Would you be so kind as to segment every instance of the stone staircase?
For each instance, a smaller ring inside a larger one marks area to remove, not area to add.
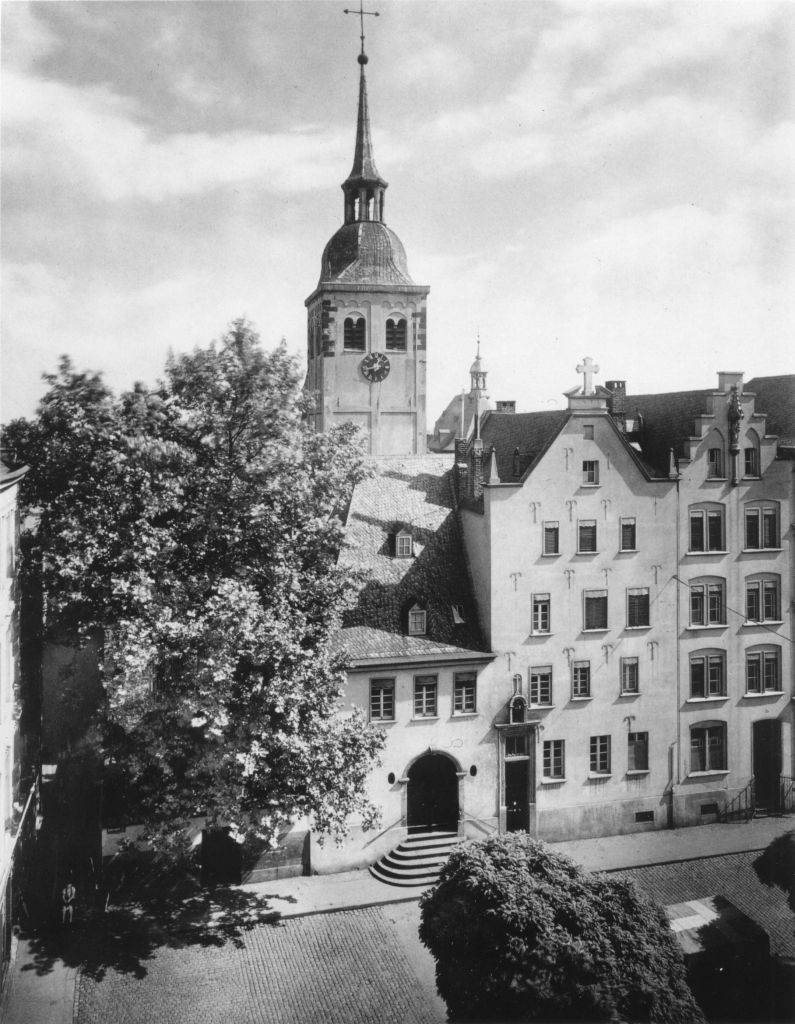
[[[455,846],[462,839],[457,833],[437,831],[412,835],[403,840],[397,847],[370,867],[370,873],[378,880],[390,885],[404,887],[427,887],[436,883],[442,867]]]

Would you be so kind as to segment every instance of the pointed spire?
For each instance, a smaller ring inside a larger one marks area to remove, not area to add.
[[[345,197],[345,224],[361,221],[383,221],[384,205],[384,193],[388,184],[380,175],[375,165],[371,135],[365,66],[368,62],[368,58],[363,51],[357,57],[360,67],[359,97],[355,148],[353,165],[350,174],[342,186]]]
[[[387,183],[381,178],[375,164],[371,136],[367,89],[365,71],[366,55],[360,53],[359,58],[360,64],[360,74],[359,97],[355,151],[352,169],[345,184],[376,184],[386,187]]]

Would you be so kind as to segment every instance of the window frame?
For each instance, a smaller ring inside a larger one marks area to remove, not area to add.
[[[626,552],[637,551],[637,517],[621,517],[619,524],[619,552]],[[625,527],[631,529],[632,546],[625,545],[624,534]]]
[[[752,445],[744,447],[743,456],[743,476],[746,478],[758,478],[761,476],[760,465],[760,451],[758,445]]]
[[[707,479],[725,479],[725,463],[723,447],[710,447],[707,452]]]
[[[409,609],[407,615],[407,635],[412,636],[427,636],[427,609],[418,604],[414,604]]]
[[[626,621],[628,629],[650,628],[650,588],[635,588],[627,588],[626,595]],[[637,598],[645,598],[645,601],[637,602]],[[639,621],[645,618],[645,621]],[[637,617],[638,621],[634,621]]]
[[[609,628],[609,624],[608,593],[606,589],[583,590],[583,632],[606,632]],[[604,615],[598,618],[605,623],[602,625],[588,625],[588,611],[589,603],[594,601],[604,602]]]
[[[560,525],[559,520],[551,521],[543,521],[542,532],[542,555],[549,556],[560,554]],[[548,550],[548,540],[554,533],[554,550]]]
[[[358,312],[352,312],[343,319],[343,352],[361,353],[366,351],[367,345],[367,321],[364,315]]]
[[[728,759],[727,726],[725,722],[694,723],[690,728],[690,754],[689,775],[698,775],[718,773],[724,773],[728,771]],[[702,752],[701,765],[695,766],[694,752],[695,742],[697,738],[702,738]],[[715,757],[713,752],[718,752],[719,756],[720,766],[714,764]]]
[[[636,656],[629,656],[620,658],[620,694],[623,696],[634,696],[640,693],[639,680],[639,658]],[[634,687],[627,687],[627,678],[629,669],[634,669]]]
[[[414,676],[412,715],[413,719],[425,719],[438,718],[438,676],[429,674]],[[427,709],[432,706],[432,710]]]
[[[743,550],[748,551],[780,550],[781,542],[780,519],[780,503],[773,501],[759,501],[752,503],[746,503],[744,510],[743,524],[744,534],[744,545]],[[756,544],[749,532],[749,523],[755,522]]]
[[[578,519],[577,540],[577,554],[594,554],[598,553],[598,544],[597,519]],[[592,536],[593,548],[583,547],[583,540],[589,536],[584,530],[592,531]]]
[[[542,779],[559,782],[565,780],[565,740],[561,739],[544,740],[542,750]]]
[[[391,314],[386,318],[385,325],[385,350],[392,352],[407,352],[408,348],[408,323],[406,318],[399,314]],[[392,335],[390,338],[390,324],[394,325]],[[402,335],[402,338],[395,335]]]
[[[706,505],[702,506],[691,506],[689,510],[688,523],[689,528],[688,549],[688,554],[703,554],[726,553],[725,520],[725,509],[723,505]],[[696,522],[700,524],[700,546],[694,546],[694,526]],[[719,529],[719,544],[715,547],[713,525],[717,521]]]
[[[453,686],[453,716],[460,716],[477,714],[477,673],[471,671],[454,673]]]
[[[582,485],[588,487],[594,487],[599,485],[600,481],[600,473],[599,460],[591,459],[584,459],[582,462]]]
[[[395,534],[395,557],[401,559],[407,559],[413,557],[413,536],[409,531],[401,530]]]
[[[552,707],[553,684],[552,665],[543,665],[541,666],[531,666],[529,673],[529,698],[528,707],[535,708]],[[547,699],[543,699],[545,693]]]
[[[590,745],[589,772],[592,777],[606,777],[611,775],[611,738],[609,734],[590,736]]]
[[[571,690],[572,700],[580,700],[591,699],[591,681],[590,660],[577,660],[572,662],[571,671]]]
[[[533,635],[549,635],[551,632],[551,595],[548,593],[534,593],[532,596],[532,624],[531,628]]]
[[[395,677],[374,677],[369,680],[369,722],[395,722],[395,694],[396,682]],[[383,714],[384,700],[383,694],[387,692],[391,694],[391,714]],[[377,715],[373,713],[375,690],[382,691],[378,702],[380,711]]]
[[[628,773],[649,773],[649,731],[628,732],[627,755]]]
[[[693,652],[689,655],[689,701],[697,701],[726,699],[728,695],[727,690],[726,655],[725,651],[709,650]],[[704,691],[700,694],[695,691],[697,682],[693,670],[700,665],[702,677],[698,685]]]
[[[726,580],[722,577],[700,577],[687,582],[690,593],[689,602],[689,628],[698,629],[727,625],[726,606]],[[717,617],[715,615],[715,598],[718,602]],[[696,615],[696,600],[701,610]]]
[[[759,574],[745,579],[745,624],[751,625],[782,622],[781,613],[780,575],[776,574]],[[751,597],[755,593],[754,602],[758,605],[759,616],[751,616],[752,606]],[[769,613],[771,603],[773,614]],[[772,602],[768,601],[772,595]]]
[[[782,688],[783,684],[781,673],[781,647],[777,645],[769,645],[762,647],[751,648],[745,650],[745,696],[760,696],[780,694],[784,692]],[[758,683],[758,688],[751,687],[751,665],[757,665]],[[768,686],[768,669],[771,665],[775,675],[774,686]]]

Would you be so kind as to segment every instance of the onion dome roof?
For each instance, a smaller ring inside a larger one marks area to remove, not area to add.
[[[328,242],[323,253],[320,280],[320,285],[332,282],[380,284],[414,284],[408,272],[405,250],[398,236],[381,221],[357,221],[342,226]]]

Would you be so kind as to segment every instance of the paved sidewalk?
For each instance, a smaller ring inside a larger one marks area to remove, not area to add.
[[[777,837],[795,829],[795,817],[753,819],[747,823],[706,825],[673,830],[660,830],[594,839],[578,840],[549,844],[556,850],[567,855],[589,871],[610,871],[763,849]],[[365,870],[328,875],[290,878],[241,886],[246,891],[269,896],[274,909],[284,918],[414,900],[424,890],[420,887],[392,887],[377,881]]]
[[[36,956],[32,943],[22,938],[14,938],[11,959],[5,988],[0,999],[0,1021],[4,1024],[72,1024],[75,998],[75,987],[78,976],[78,968],[67,965],[59,958],[44,968]]]

